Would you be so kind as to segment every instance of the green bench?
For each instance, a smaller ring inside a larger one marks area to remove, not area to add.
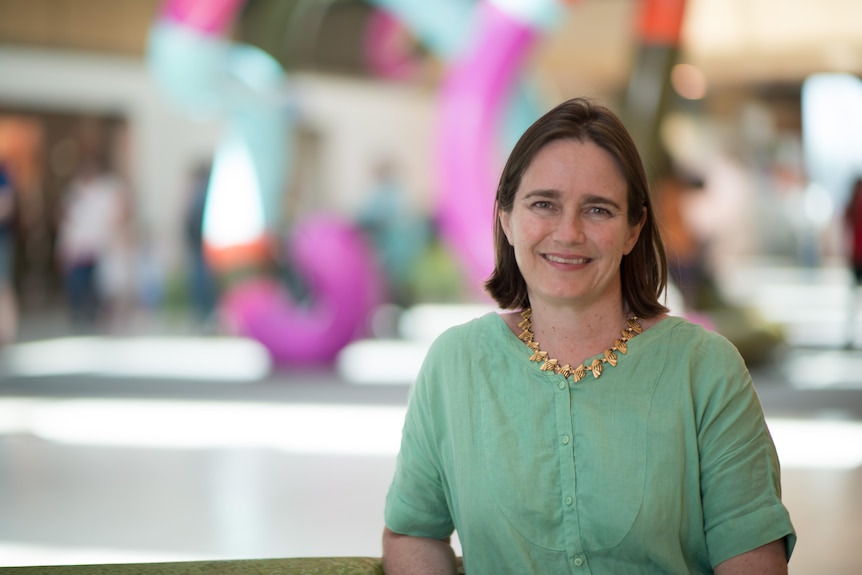
[[[0,568],[0,575],[208,575],[384,575],[380,558],[360,557],[321,557],[315,558],[255,559],[247,560],[203,561],[156,563],[77,565],[10,567]],[[458,558],[459,572],[463,572]]]
[[[1,575],[209,575],[384,575],[380,558],[342,557],[332,558],[299,558],[176,562],[156,563],[73,565],[68,565],[0,568]]]

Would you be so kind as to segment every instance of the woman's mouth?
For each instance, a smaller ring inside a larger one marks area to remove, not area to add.
[[[590,260],[589,258],[579,257],[568,258],[560,256],[549,254],[545,254],[544,256],[547,260],[552,262],[557,263],[572,265],[587,264]]]

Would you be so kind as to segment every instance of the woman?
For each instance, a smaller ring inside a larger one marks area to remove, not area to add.
[[[412,391],[395,476],[387,497],[383,546],[385,573],[454,573],[455,558],[447,539],[456,528],[462,545],[465,571],[469,574],[632,573],[785,573],[796,536],[780,497],[779,464],[750,377],[736,349],[722,336],[670,315],[659,300],[667,278],[664,250],[653,217],[644,168],[629,133],[610,109],[576,98],[551,110],[524,133],[505,166],[496,195],[496,264],[486,288],[506,313],[492,313],[447,331],[432,346]]]

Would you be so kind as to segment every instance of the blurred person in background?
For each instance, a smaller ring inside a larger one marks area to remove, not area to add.
[[[119,177],[106,170],[98,160],[93,159],[84,162],[77,175],[72,179],[61,200],[58,222],[58,240],[57,252],[65,289],[68,310],[73,328],[87,330],[98,327],[106,309],[105,278],[110,272],[99,268],[107,264],[109,254],[122,243],[121,229],[127,212],[123,196],[124,186]]]
[[[852,274],[847,321],[847,332],[846,349],[852,349],[855,343],[857,327],[858,297],[859,286],[862,285],[862,177],[858,177],[853,182],[849,199],[844,212],[844,221],[847,232],[847,245],[846,249],[847,263]]]
[[[112,189],[112,215],[106,223],[110,239],[97,267],[97,290],[100,294],[103,320],[106,328],[114,332],[126,332],[130,329],[135,312],[139,309],[140,300],[138,292],[141,272],[138,260],[138,254],[141,248],[139,233],[134,221],[134,207],[128,183],[121,176],[105,173],[105,186]]]
[[[417,260],[424,251],[428,242],[428,232],[425,221],[410,209],[406,191],[399,181],[396,166],[391,160],[383,159],[375,165],[372,184],[365,202],[361,207],[357,216],[358,224],[369,239],[386,275],[390,303],[405,307],[411,304],[409,281]]]
[[[193,315],[196,322],[202,326],[214,326],[217,295],[216,275],[207,262],[205,257],[203,227],[204,217],[211,175],[211,163],[206,162],[199,165],[192,176],[190,188],[190,196],[184,220],[186,243],[190,259],[189,274],[189,290]]]
[[[662,238],[668,255],[669,273],[676,287],[680,290],[687,308],[691,310],[702,310],[714,306],[716,297],[712,292],[716,289],[707,266],[706,239],[700,237],[694,226],[688,221],[687,202],[691,196],[703,189],[703,182],[676,166],[667,177],[661,178],[657,184],[656,203],[655,208],[657,217],[662,225]]]
[[[495,268],[485,287],[502,309],[445,331],[432,345],[411,392],[395,474],[386,499],[383,556],[385,573],[455,573],[457,563],[448,539],[456,530],[463,550],[463,566],[466,574],[533,573],[639,573],[784,574],[797,537],[781,499],[779,462],[749,372],[735,347],[722,335],[670,314],[660,300],[668,280],[666,258],[655,220],[643,164],[630,134],[611,110],[583,99],[572,99],[551,110],[523,134],[503,169],[496,195]]]
[[[17,328],[17,307],[13,277],[14,269],[14,240],[16,205],[16,197],[9,172],[4,165],[0,162],[0,347],[13,343],[15,339]]]

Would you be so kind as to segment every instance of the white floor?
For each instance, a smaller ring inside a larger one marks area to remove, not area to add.
[[[5,420],[13,412],[19,423],[0,438],[0,565],[10,565],[332,555],[379,555],[384,495],[392,474],[404,405],[314,404],[269,399],[255,401],[145,398],[6,397],[0,403]]]

